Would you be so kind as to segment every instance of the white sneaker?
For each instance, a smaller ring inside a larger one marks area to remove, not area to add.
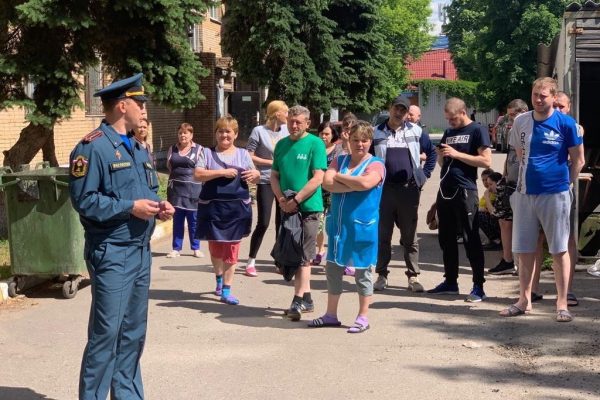
[[[381,275],[379,275],[376,281],[373,285],[373,289],[376,291],[383,291],[387,286],[387,279],[385,276]]]
[[[205,256],[203,252],[199,250],[194,250],[193,252],[193,256],[197,258],[204,258]]]
[[[420,282],[418,281],[418,277],[414,276],[413,276],[408,279],[408,289],[413,292],[419,293],[424,291],[424,289]]]
[[[168,258],[175,258],[180,256],[180,252],[176,250],[174,250],[172,251],[165,256]]]
[[[593,266],[589,267],[587,271],[588,273],[589,274],[596,277],[600,277],[600,260],[598,260]]]

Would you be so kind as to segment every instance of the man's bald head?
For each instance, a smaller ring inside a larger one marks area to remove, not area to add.
[[[415,105],[411,105],[409,108],[407,116],[407,120],[412,123],[417,123],[420,121],[421,117],[421,111],[419,107]]]
[[[569,114],[570,110],[571,102],[570,98],[568,94],[562,91],[558,91],[556,95],[556,99],[554,103],[554,107],[558,109],[561,113],[565,114]]]

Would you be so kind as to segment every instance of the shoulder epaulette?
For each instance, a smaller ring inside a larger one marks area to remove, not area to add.
[[[103,132],[100,130],[94,130],[82,138],[82,142],[87,143],[88,143],[98,138],[103,135]]]

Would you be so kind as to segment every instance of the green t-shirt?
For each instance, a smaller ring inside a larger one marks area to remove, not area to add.
[[[280,187],[282,191],[291,190],[298,192],[302,189],[313,176],[313,170],[327,170],[326,151],[324,142],[319,138],[309,133],[304,137],[296,141],[294,141],[288,137],[279,140],[274,150],[272,170],[279,172]],[[315,192],[300,204],[300,211],[307,212],[321,212],[324,210],[323,206],[321,186],[319,186]]]

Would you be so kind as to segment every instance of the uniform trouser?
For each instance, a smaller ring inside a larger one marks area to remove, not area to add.
[[[187,219],[190,246],[192,250],[200,250],[200,240],[195,237],[197,220],[197,210],[192,210],[175,207],[175,213],[173,217],[173,237],[172,246],[173,250],[180,251],[182,250],[184,236],[185,222]]]
[[[146,332],[151,259],[150,246],[124,246],[103,243],[96,245],[86,245],[86,261],[91,280],[92,299],[88,330],[88,340],[83,357],[80,376],[79,399],[106,399],[110,388],[112,400],[132,400],[144,398],[140,366],[140,359],[144,345]]]
[[[418,219],[418,209],[421,191],[416,185],[392,185],[388,184],[383,187],[382,197],[380,203],[380,213],[378,235],[378,256],[376,269],[376,273],[387,277],[389,272],[388,265],[391,259],[391,243],[394,225],[398,227],[401,235],[400,244],[404,250],[404,258],[407,268],[406,274],[408,277],[420,275],[420,271],[418,263],[419,251],[416,234]]]
[[[459,264],[457,236],[457,227],[460,227],[464,241],[464,245],[472,270],[474,284],[482,285],[485,281],[484,274],[484,254],[479,234],[478,213],[478,196],[476,190],[458,189],[453,197],[445,200],[439,192],[437,198],[437,211],[439,223],[438,228],[438,237],[443,256],[445,275],[446,280],[451,283],[456,283],[458,278]],[[449,193],[444,193],[447,197]],[[455,192],[451,191],[450,195]]]
[[[249,256],[251,258],[256,258],[259,249],[262,243],[263,238],[270,222],[273,203],[275,198],[270,184],[257,184],[257,223],[251,237]],[[275,210],[276,211],[275,218],[275,240],[277,237],[281,220],[281,212],[279,206],[276,201]]]

